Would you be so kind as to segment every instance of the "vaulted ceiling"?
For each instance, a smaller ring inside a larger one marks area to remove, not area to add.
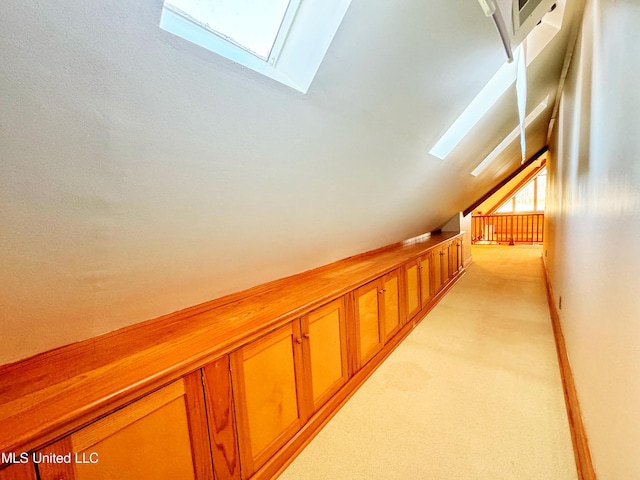
[[[0,190],[3,233],[0,337],[10,339],[0,358],[1,363],[170,312],[247,287],[433,230],[471,204],[520,165],[520,145],[516,140],[479,177],[469,173],[519,124],[513,85],[444,161],[427,153],[506,60],[498,34],[475,0],[421,1],[353,0],[310,89],[304,95],[159,29],[161,0],[66,0],[62,2],[6,0],[0,20],[0,81],[3,89],[0,116]],[[529,111],[548,96],[549,105],[527,130],[528,156],[544,147],[574,18],[580,13],[576,2],[567,0],[561,30],[529,66]]]

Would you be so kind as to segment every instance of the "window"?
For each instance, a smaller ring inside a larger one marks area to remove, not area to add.
[[[245,0],[165,0],[160,27],[167,31],[302,92],[306,93],[352,0],[273,0],[267,1]]]
[[[536,177],[529,182],[505,203],[496,210],[497,213],[504,213],[543,212],[545,208],[546,186],[546,167]]]
[[[281,46],[298,6],[299,1],[279,0],[272,0],[268,2],[259,2],[248,0],[165,0],[165,8],[192,21],[193,23],[265,61],[269,61],[278,52],[273,50],[276,42]]]

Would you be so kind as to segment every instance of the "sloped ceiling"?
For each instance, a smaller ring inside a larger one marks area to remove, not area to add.
[[[67,0],[60,2],[5,0],[0,18],[0,77],[2,92],[0,119],[2,262],[0,301],[0,364],[206,301],[222,295],[433,230],[475,200],[520,164],[517,144],[477,179],[468,174],[517,124],[514,90],[509,91],[446,161],[435,158],[427,152],[506,59],[495,29],[474,0],[422,1],[354,0],[307,95],[301,94],[159,29],[161,0]],[[546,95],[554,99],[568,38],[567,26],[530,67],[530,106]],[[544,146],[553,103],[527,133],[531,153]]]

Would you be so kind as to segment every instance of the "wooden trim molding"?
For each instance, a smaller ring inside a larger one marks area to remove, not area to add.
[[[564,393],[577,470],[579,480],[596,480],[586,433],[582,419],[577,393],[567,352],[558,312],[556,307],[550,278],[544,258],[542,258],[543,267],[545,275],[547,296],[554,334]]]

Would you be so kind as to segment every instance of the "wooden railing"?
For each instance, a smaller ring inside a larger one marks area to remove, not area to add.
[[[533,213],[531,214],[521,214],[477,215],[473,215],[472,220],[472,243],[507,243],[511,244],[520,243],[542,243],[544,239],[544,213]]]

